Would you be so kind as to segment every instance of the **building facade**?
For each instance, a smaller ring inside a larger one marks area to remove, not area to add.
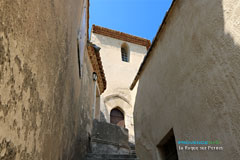
[[[19,1],[0,1],[0,76],[0,160],[66,160],[83,159],[89,147],[89,139],[92,129],[92,122],[95,117],[99,117],[98,97],[106,89],[106,84],[101,64],[101,61],[97,55],[98,51],[93,49],[93,45],[87,43],[88,35],[88,9],[89,5],[88,0],[53,1],[49,0],[41,1],[35,0],[24,3]],[[97,80],[92,77],[98,76]]]
[[[129,86],[133,80],[142,61],[147,51],[147,49],[150,45],[150,41],[145,39],[120,32],[98,26],[93,25],[91,33],[91,42],[92,42],[101,48],[101,56],[106,78],[107,82],[107,88],[102,97],[101,109],[102,119],[104,119],[108,122],[116,124],[120,126],[125,127],[129,130],[129,140],[134,143],[134,135],[133,112],[133,107],[135,102],[136,90],[130,91]]]
[[[173,160],[177,159],[184,160],[201,160],[205,159],[212,160],[224,160],[228,159],[235,160],[239,159],[240,153],[240,131],[239,127],[240,121],[240,55],[240,27],[239,23],[240,11],[240,2],[236,0],[175,0],[167,14],[162,24],[134,81],[131,86],[131,90],[138,81],[139,83],[134,112],[136,148],[137,154],[141,160]],[[199,145],[199,144],[182,143],[182,141],[211,141],[215,143],[211,143]],[[198,147],[199,150],[192,151],[187,147]]]

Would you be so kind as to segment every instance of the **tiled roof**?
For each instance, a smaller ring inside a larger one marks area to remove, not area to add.
[[[94,25],[92,27],[92,33],[100,34],[106,36],[117,39],[128,42],[144,46],[146,46],[147,50],[149,48],[151,44],[150,40],[145,39],[140,37],[135,36],[121,32],[106,28]]]
[[[88,53],[93,69],[96,74],[97,74],[98,78],[97,80],[100,91],[100,94],[104,92],[106,88],[106,84],[107,85],[105,76],[102,64],[100,55],[99,51],[98,51],[95,49],[95,45],[89,42],[88,45]]]

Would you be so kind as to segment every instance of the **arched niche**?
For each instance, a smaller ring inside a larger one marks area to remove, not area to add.
[[[117,107],[115,108],[113,108],[110,113],[110,123],[115,124],[121,127],[125,127],[124,112],[120,109],[122,108]]]

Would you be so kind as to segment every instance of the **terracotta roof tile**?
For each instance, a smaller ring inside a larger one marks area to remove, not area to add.
[[[95,73],[96,71],[98,78],[98,80],[97,80],[100,91],[100,94],[104,92],[106,88],[107,85],[105,76],[101,60],[100,54],[99,52],[95,50],[94,46],[95,45],[89,42],[88,45],[88,53],[93,69]]]
[[[113,38],[132,43],[144,46],[146,46],[147,50],[149,48],[151,44],[150,40],[145,39],[140,37],[135,36],[121,32],[106,28],[94,25],[92,27],[92,32],[98,34],[99,34]]]

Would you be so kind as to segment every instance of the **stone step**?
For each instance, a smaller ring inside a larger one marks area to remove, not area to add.
[[[87,158],[84,160],[140,160],[137,158]]]
[[[140,160],[137,158],[111,158],[105,157],[107,158],[85,158],[85,160]]]
[[[130,151],[130,154],[135,155],[136,155],[136,151],[135,150],[133,151],[134,150]]]
[[[135,145],[130,145],[131,150],[135,150]]]
[[[130,159],[128,158],[132,159],[136,159],[137,158],[135,154],[132,155],[128,154],[98,154],[88,153],[87,156],[87,158],[107,158],[110,159],[108,158],[116,159],[116,158],[120,159],[118,158],[123,159]]]
[[[85,160],[140,160],[137,158],[126,158],[128,157],[124,158],[111,158],[107,157],[103,158],[96,158],[90,157],[86,157]]]

